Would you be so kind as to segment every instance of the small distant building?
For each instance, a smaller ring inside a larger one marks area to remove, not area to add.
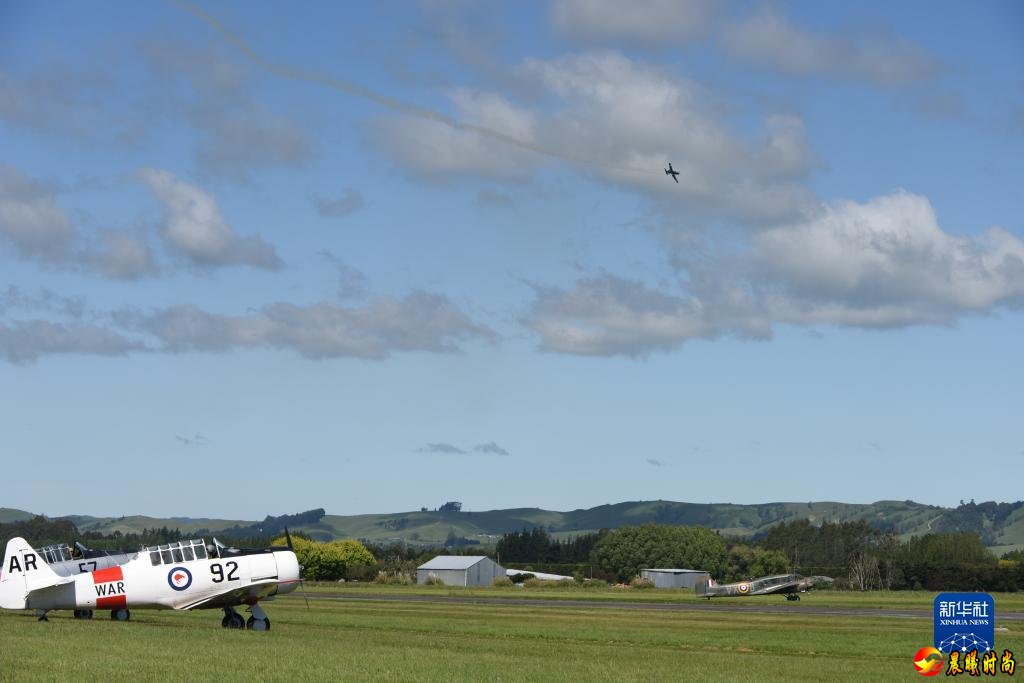
[[[701,577],[710,578],[709,572],[700,570],[668,568],[659,568],[655,569],[641,569],[641,577],[652,581],[657,588],[694,588]]]
[[[417,584],[426,584],[429,577],[433,576],[442,581],[445,585],[456,586],[490,586],[496,577],[506,577],[505,569],[486,556],[452,556],[440,555],[417,567]]]

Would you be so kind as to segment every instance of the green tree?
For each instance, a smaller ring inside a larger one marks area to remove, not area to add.
[[[641,568],[684,568],[705,570],[719,576],[725,564],[725,543],[717,533],[704,527],[671,526],[648,524],[638,527],[624,527],[610,532],[597,542],[592,553],[592,560],[606,571],[614,572],[620,581],[627,581],[638,574]]]
[[[789,569],[789,560],[784,552],[776,550],[767,550],[763,548],[753,547],[743,543],[734,543],[729,546],[726,558],[724,573],[717,578],[728,581],[736,581],[770,575],[786,573]]]
[[[299,563],[303,568],[302,572],[303,578],[310,580],[336,580],[347,577],[350,573],[360,568],[374,565],[376,561],[371,553],[358,541],[351,540],[335,541],[324,543],[293,536],[293,547]],[[286,541],[282,536],[274,540],[273,546],[286,546]]]

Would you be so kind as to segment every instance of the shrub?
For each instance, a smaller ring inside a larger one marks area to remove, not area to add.
[[[374,579],[374,583],[378,584],[397,585],[409,585],[413,583],[413,581],[408,574],[400,572],[390,574],[384,571],[379,571]]]
[[[500,576],[493,579],[492,585],[496,587],[506,587],[514,585],[511,579],[506,576]]]
[[[425,585],[437,586],[441,586],[445,585],[442,579],[434,574],[429,574],[425,582]]]
[[[655,588],[655,583],[649,579],[644,578],[640,577],[635,577],[631,580],[630,585],[631,587],[637,589],[650,589]]]

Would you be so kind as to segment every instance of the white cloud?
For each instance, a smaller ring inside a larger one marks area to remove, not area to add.
[[[375,128],[376,142],[394,156],[402,167],[421,176],[437,177],[482,176],[510,179],[524,179],[546,157],[509,144],[498,137],[484,133],[480,129],[497,131],[502,135],[538,149],[534,131],[537,123],[535,114],[526,109],[517,107],[499,95],[466,89],[455,89],[448,94],[458,113],[457,119],[471,125],[462,128],[429,118],[394,117],[382,120]]]
[[[206,112],[192,116],[192,121],[204,133],[196,152],[198,162],[209,170],[245,178],[249,169],[279,165],[299,166],[311,156],[310,146],[303,129],[295,122],[287,118],[253,107],[240,112],[225,113],[220,111]]]
[[[344,306],[331,301],[305,305],[277,302],[237,315],[212,312],[187,304],[149,310],[126,308],[106,312],[90,309],[83,299],[62,297],[46,290],[33,296],[12,285],[0,293],[0,357],[15,363],[31,362],[44,355],[71,353],[98,355],[123,355],[137,350],[151,353],[226,352],[238,349],[263,348],[293,351],[308,359],[353,358],[380,360],[400,352],[458,353],[464,343],[477,341],[492,342],[498,337],[491,329],[475,322],[442,295],[417,290],[403,297],[380,296],[361,306]],[[18,313],[36,316],[29,320],[11,318]]]
[[[492,441],[486,443],[478,444],[473,447],[473,451],[477,453],[489,455],[506,456],[510,455],[509,451]]]
[[[814,199],[799,180],[816,162],[806,142],[803,122],[797,117],[768,117],[760,140],[748,140],[725,125],[710,93],[695,84],[670,73],[609,51],[548,60],[527,59],[519,70],[521,79],[539,86],[550,95],[550,105],[542,109],[523,108],[495,94],[459,89],[449,94],[465,129],[426,118],[392,118],[376,126],[377,142],[404,167],[426,177],[478,176],[520,180],[529,178],[541,165],[557,159],[611,182],[635,188],[678,206],[747,221],[768,222],[792,218]],[[680,173],[678,185],[668,181],[661,170],[671,160]]]
[[[132,280],[154,274],[159,270],[155,262],[152,251],[142,236],[124,231],[102,230],[99,236],[102,248],[92,253],[89,258],[94,268],[109,279]]]
[[[543,350],[582,355],[646,356],[653,352],[672,350],[693,339],[709,339],[724,335],[761,339],[769,338],[776,325],[888,328],[927,324],[953,324],[963,316],[989,314],[1002,307],[1024,307],[1024,241],[996,226],[977,236],[959,236],[943,231],[927,198],[900,191],[864,203],[843,200],[823,207],[808,219],[754,234],[745,252],[711,250],[699,260],[677,262],[686,288],[667,292],[610,274],[577,280],[571,289],[540,289],[523,323],[539,335]]]
[[[142,237],[133,233],[115,230],[101,230],[95,235],[82,235],[56,201],[55,189],[45,183],[29,178],[16,168],[0,166],[0,245],[4,242],[12,246],[19,257],[53,268],[96,272],[110,279],[134,279],[155,273],[157,269],[148,246]]]
[[[51,188],[27,177],[14,167],[0,165],[0,236],[13,246],[20,255],[44,261],[57,262],[68,258],[75,238],[75,229],[66,215],[56,202]]]
[[[243,179],[254,169],[278,166],[299,166],[311,158],[311,146],[304,129],[297,121],[269,110],[252,98],[249,71],[217,50],[198,49],[194,46],[171,43],[153,43],[141,47],[143,56],[165,92],[171,92],[170,107],[161,113],[181,116],[199,132],[195,159],[208,171]],[[187,83],[187,89],[174,88],[181,82]]]
[[[592,53],[547,61],[527,60],[523,70],[561,98],[564,105],[544,126],[544,144],[559,145],[567,156],[594,160],[589,169],[610,180],[636,187],[663,199],[684,204],[690,208],[752,221],[775,220],[794,215],[811,198],[807,190],[793,180],[807,171],[814,162],[803,139],[803,123],[795,117],[767,119],[765,137],[759,142],[747,140],[724,125],[713,95],[700,86],[659,69],[633,61],[617,53]],[[660,170],[669,160],[680,173],[678,185],[668,183]]]
[[[470,452],[485,455],[508,456],[511,454],[493,441],[476,445],[469,451],[450,443],[441,442],[435,443],[430,443],[423,447],[416,449],[418,453],[453,455],[468,455]]]
[[[769,9],[764,9],[745,20],[724,30],[722,38],[724,46],[733,56],[763,66],[768,66],[783,72],[798,75],[830,74],[890,87],[902,86],[930,78],[939,70],[938,62],[921,47],[902,40],[876,36],[862,36],[855,39],[812,32],[793,25],[779,12]]]
[[[964,313],[982,313],[1002,304],[1016,305],[1024,301],[1024,241],[995,226],[976,237],[953,236],[940,228],[933,208],[926,198],[902,191],[865,202],[837,201],[806,222],[770,229],[753,237],[751,259],[759,277],[781,289],[789,301],[785,317],[857,325],[902,325],[920,322],[951,322]]]
[[[417,449],[417,452],[431,454],[460,455],[466,454],[466,451],[454,445],[448,443],[440,442],[438,443],[430,443],[423,447]]]
[[[161,234],[166,243],[188,258],[194,265],[206,267],[244,265],[273,270],[283,265],[274,248],[257,236],[242,236],[234,232],[221,215],[214,198],[202,189],[179,180],[168,171],[149,168],[141,170],[140,175],[161,202],[165,210],[166,218]]]
[[[550,17],[553,25],[562,33],[576,40],[595,43],[622,42],[643,46],[672,44],[701,37],[720,3],[713,0],[634,0],[627,5],[615,0],[557,0],[552,7]]]
[[[347,216],[359,209],[365,204],[362,195],[356,190],[352,188],[345,188],[341,196],[336,199],[329,198],[318,195],[313,195],[312,200],[314,207],[321,216],[330,217],[342,217]]]
[[[102,70],[81,64],[70,66],[50,61],[44,66],[20,75],[0,68],[0,121],[41,134],[51,141],[68,136],[80,141],[117,140],[134,122],[127,122],[123,111],[111,112],[106,107],[116,89],[116,84],[111,78],[108,68]]]
[[[542,350],[571,354],[604,356],[611,355],[645,356],[655,351],[668,351],[691,339],[705,336],[712,332],[704,321],[700,302],[695,299],[664,294],[654,290],[639,282],[623,279],[610,274],[597,277],[579,280],[571,291],[540,289],[524,324],[540,335]]]
[[[459,342],[469,340],[493,340],[496,336],[489,328],[475,323],[443,296],[424,292],[414,292],[402,298],[380,297],[361,307],[347,307],[329,301],[305,306],[288,303],[273,303],[246,315],[231,315],[212,313],[191,305],[181,305],[149,312],[121,311],[114,316],[120,326],[154,336],[161,343],[156,349],[174,352],[195,351],[225,351],[236,348],[264,347],[293,350],[310,359],[347,357],[381,359],[402,351],[454,352],[459,350]]]
[[[77,323],[62,323],[43,320],[31,320],[6,323],[0,321],[0,356],[13,364],[25,364],[33,362],[45,355],[68,354],[80,354],[110,356],[121,356],[133,351],[145,350],[144,344],[97,325]]]

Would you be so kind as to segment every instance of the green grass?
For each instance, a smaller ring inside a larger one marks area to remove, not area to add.
[[[691,589],[662,589],[638,590],[608,586],[594,589],[573,586],[533,588],[516,586],[467,588],[454,586],[396,585],[382,585],[369,582],[346,583],[306,582],[305,589],[310,594],[338,594],[364,597],[398,595],[554,600],[589,600],[599,602],[680,603],[705,603],[706,599],[697,597]],[[865,592],[817,590],[803,595],[800,602],[788,602],[781,596],[757,596],[746,598],[717,598],[711,601],[715,604],[744,605],[784,605],[793,610],[817,607],[833,607],[837,608],[931,610],[936,593],[924,591],[869,591]],[[992,593],[998,611],[1024,612],[1024,593]]]
[[[789,614],[675,612],[512,605],[313,600],[307,612],[300,597],[289,597],[266,605],[274,626],[270,634],[221,630],[219,611],[180,613],[136,610],[130,623],[115,623],[99,617],[91,622],[77,621],[64,612],[54,612],[49,623],[38,623],[30,613],[0,612],[0,680],[101,679],[112,675],[139,680],[189,678],[235,680],[450,680],[521,681],[582,680],[843,681],[913,680],[912,655],[931,640],[931,619],[815,616],[794,611]],[[1024,657],[1024,624],[1009,621],[1010,633],[997,633],[997,646]],[[376,587],[377,594],[410,593],[400,587]]]

